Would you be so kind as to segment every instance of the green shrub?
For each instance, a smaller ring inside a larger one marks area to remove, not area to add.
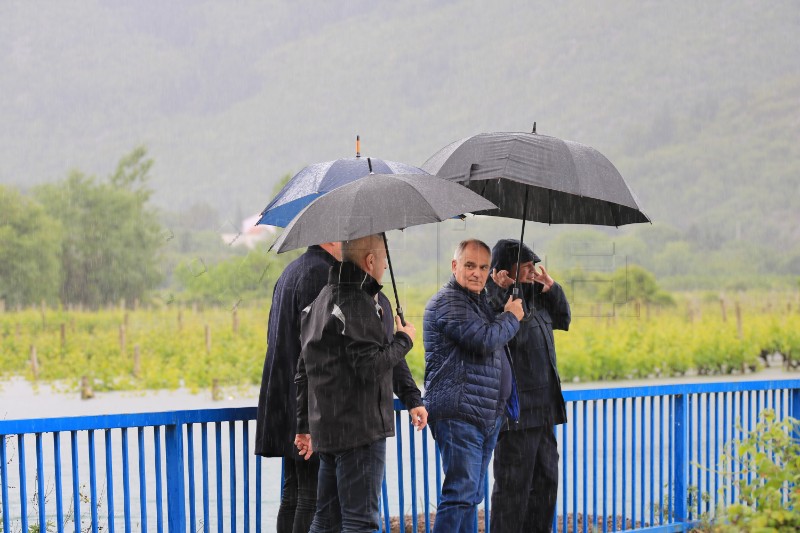
[[[756,428],[743,439],[735,442],[723,458],[723,469],[737,487],[738,499],[734,504],[718,510],[716,519],[709,529],[715,532],[727,533],[756,531],[771,532],[795,532],[800,530],[800,436],[800,421],[791,418],[779,420],[772,409],[764,410]],[[730,473],[740,469],[732,469],[736,462],[741,468],[741,474],[734,475]]]

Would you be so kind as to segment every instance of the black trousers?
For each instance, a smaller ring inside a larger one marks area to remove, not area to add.
[[[559,457],[556,440],[552,426],[501,432],[495,449],[493,466],[494,482],[491,503],[491,533],[516,533],[551,532],[556,503],[558,487],[558,463]]]
[[[276,532],[281,533],[308,533],[315,513],[317,492],[318,474],[320,463],[318,454],[314,453],[308,461],[299,456],[283,458],[284,476],[280,507],[278,514]]]

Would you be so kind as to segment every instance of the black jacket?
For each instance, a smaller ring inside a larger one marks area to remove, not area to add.
[[[520,329],[509,344],[514,367],[519,398],[520,416],[518,424],[512,425],[513,430],[566,423],[566,412],[557,365],[553,329],[568,330],[571,318],[570,308],[563,290],[559,284],[554,283],[548,291],[543,293],[541,284],[521,283],[525,317],[520,324]],[[497,312],[501,311],[513,288],[501,289],[490,278],[486,285],[489,298]]]
[[[392,386],[393,369],[401,362],[412,347],[411,339],[404,333],[394,334],[392,341],[387,343],[385,330],[375,298],[382,287],[374,279],[352,263],[346,262],[331,269],[329,281],[312,305],[301,313],[301,353],[295,380],[297,387],[297,433],[311,433],[314,450],[321,452],[335,452],[364,445],[394,435],[394,420]]]
[[[300,351],[300,312],[314,301],[328,281],[330,269],[339,263],[327,252],[319,246],[312,246],[302,255],[287,266],[275,284],[268,322],[267,347],[257,411],[255,453],[266,457],[295,457],[298,453],[293,443],[296,433],[297,414],[295,377]],[[393,390],[409,409],[422,405],[421,394],[404,359],[393,371]],[[378,297],[384,311],[384,322],[387,338],[393,337],[394,327],[390,301],[380,292]]]

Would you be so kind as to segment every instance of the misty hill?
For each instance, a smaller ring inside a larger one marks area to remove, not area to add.
[[[482,131],[528,131],[535,119],[539,132],[590,144],[606,154],[627,179],[654,220],[677,228],[699,250],[713,250],[729,240],[782,251],[800,249],[800,216],[794,206],[800,198],[800,38],[800,10],[793,1],[640,2],[476,2],[472,1],[372,3],[269,2],[233,5],[207,1],[132,3],[114,0],[78,4],[11,2],[0,5],[0,118],[0,183],[26,185],[63,178],[71,167],[105,176],[122,154],[143,143],[155,160],[156,202],[170,211],[206,203],[230,219],[261,210],[277,180],[311,162],[353,156],[355,134],[361,134],[363,153],[420,165],[437,149],[453,140]]]

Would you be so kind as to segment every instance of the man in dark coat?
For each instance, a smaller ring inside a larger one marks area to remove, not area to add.
[[[387,341],[382,317],[386,313],[378,301],[381,280],[386,267],[386,250],[379,234],[343,243],[343,262],[331,270],[328,284],[313,303],[303,311],[301,322],[301,351],[296,378],[297,390],[297,435],[294,441],[303,457],[310,457],[314,451],[320,456],[317,508],[310,531],[314,533],[363,531],[371,532],[379,528],[379,508],[380,488],[385,467],[386,438],[394,435],[393,389],[393,370],[402,363],[412,344],[416,332],[414,326],[396,321],[397,332]],[[425,425],[427,416],[423,406],[411,410],[413,421],[419,430]]]
[[[487,289],[496,311],[501,311],[503,302],[511,295],[513,282],[517,277],[517,258],[519,253],[519,284],[526,315],[516,335],[509,344],[519,393],[520,413],[518,422],[509,422],[500,434],[494,456],[494,485],[492,497],[491,533],[550,532],[555,509],[558,485],[557,471],[559,458],[553,426],[566,423],[566,412],[556,362],[553,329],[568,330],[571,318],[569,305],[563,290],[548,274],[543,266],[535,267],[540,260],[523,242],[521,253],[519,240],[499,240],[492,252],[492,278],[487,284]]]
[[[319,461],[316,456],[307,461],[299,457],[293,443],[296,432],[296,390],[294,381],[300,349],[300,314],[317,296],[327,282],[329,269],[341,259],[340,242],[308,247],[306,252],[287,266],[275,284],[268,323],[267,346],[257,413],[255,453],[264,457],[283,457],[284,480],[276,529],[278,533],[308,533],[316,507],[317,481]]]
[[[496,314],[487,299],[484,289],[489,275],[490,251],[487,244],[472,238],[459,244],[451,264],[453,275],[450,280],[427,304],[424,312],[425,376],[425,403],[430,415],[431,427],[440,451],[445,475],[433,533],[463,533],[472,531],[477,505],[483,498],[483,479],[507,410],[510,418],[516,418],[518,413],[513,374],[506,345],[518,331],[523,314],[521,301],[508,299],[501,313]]]
[[[257,413],[255,453],[265,457],[281,457],[283,461],[284,480],[276,529],[278,533],[308,533],[316,508],[317,484],[319,460],[316,455],[306,460],[298,454],[294,442],[297,418],[295,377],[300,350],[300,312],[314,301],[327,282],[330,269],[339,263],[341,256],[341,244],[337,242],[312,246],[302,255],[287,266],[275,284],[268,323],[267,346]],[[420,393],[405,361],[393,369],[393,388],[413,416],[427,418]],[[378,300],[384,310],[384,327],[389,335],[393,336],[394,330],[390,303],[383,293],[379,293]]]

